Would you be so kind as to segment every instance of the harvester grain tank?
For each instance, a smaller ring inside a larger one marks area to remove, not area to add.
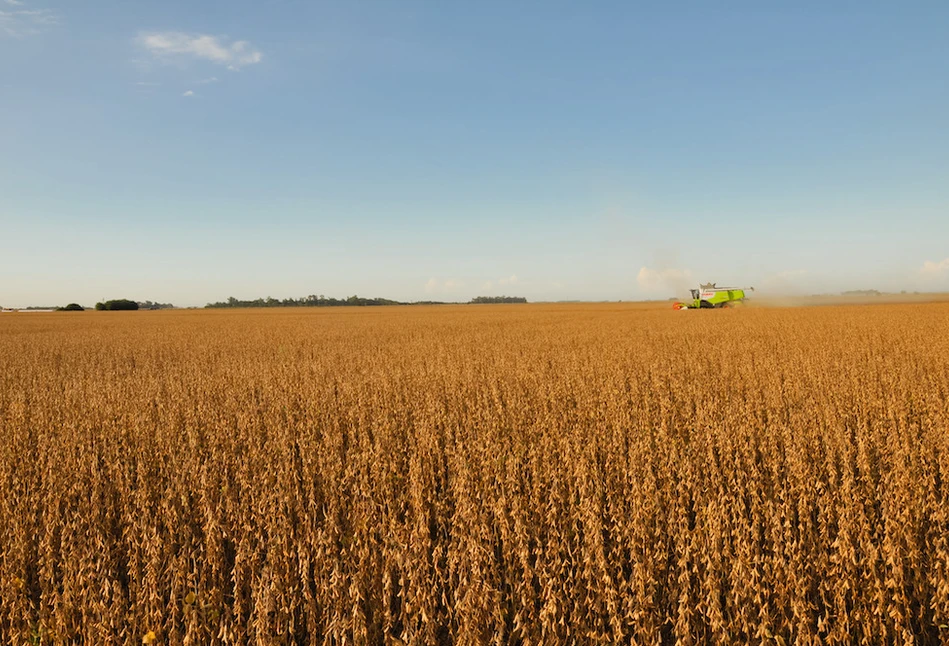
[[[674,303],[674,309],[708,309],[728,307],[743,302],[746,297],[746,291],[754,291],[754,287],[743,288],[719,287],[714,283],[700,284],[700,289],[690,289],[692,298],[690,301]]]

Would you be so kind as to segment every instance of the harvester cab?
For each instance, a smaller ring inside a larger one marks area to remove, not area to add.
[[[730,307],[743,302],[746,297],[746,291],[754,291],[754,287],[742,288],[719,287],[714,283],[700,284],[700,289],[690,289],[692,300],[685,302],[676,302],[673,307],[678,310],[687,309],[709,309]]]

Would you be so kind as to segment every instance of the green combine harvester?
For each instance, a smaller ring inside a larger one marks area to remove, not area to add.
[[[746,296],[745,291],[754,291],[754,287],[744,288],[735,288],[717,287],[715,283],[700,284],[700,289],[690,289],[692,300],[687,302],[676,302],[673,306],[675,310],[692,309],[709,309],[730,307],[743,302]]]

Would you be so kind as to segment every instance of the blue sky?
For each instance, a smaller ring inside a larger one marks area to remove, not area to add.
[[[0,0],[0,305],[19,306],[124,297],[196,305],[233,296],[365,295],[405,299],[466,300],[479,294],[519,294],[534,300],[663,298],[699,280],[755,286],[763,293],[808,293],[863,288],[949,291],[949,2],[808,2],[654,3],[479,2],[125,1]]]

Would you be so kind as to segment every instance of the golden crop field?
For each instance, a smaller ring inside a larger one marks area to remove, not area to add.
[[[666,304],[471,306],[0,315],[0,642],[7,644],[482,644],[636,643],[641,644],[921,644],[949,642],[949,303],[674,312]]]

